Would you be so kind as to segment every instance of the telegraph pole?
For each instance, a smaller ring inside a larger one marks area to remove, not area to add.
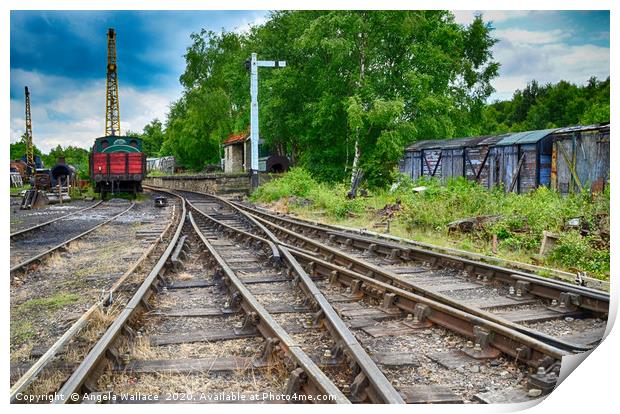
[[[256,53],[252,53],[250,61],[246,61],[246,68],[249,64],[251,79],[250,91],[251,97],[251,114],[250,127],[251,149],[251,186],[254,191],[258,186],[259,171],[258,160],[259,130],[258,88],[258,67],[273,67],[277,68],[286,66],[286,61],[258,61]]]

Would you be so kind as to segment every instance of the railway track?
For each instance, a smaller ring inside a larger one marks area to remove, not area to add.
[[[159,259],[123,303],[113,321],[59,390],[57,402],[275,402],[398,403],[521,402],[553,391],[564,356],[590,349],[602,337],[608,304],[604,294],[585,288],[544,280],[497,267],[440,254],[399,247],[311,225],[306,226],[201,193],[164,191],[179,197],[179,223]]]
[[[152,224],[146,232],[138,231],[138,237],[148,246],[136,260],[127,264],[126,270],[120,273],[118,278],[110,282],[109,288],[105,288],[89,307],[67,327],[63,327],[60,336],[47,348],[38,347],[28,360],[11,365],[11,383],[10,398],[11,402],[23,401],[24,396],[32,396],[38,390],[43,393],[55,391],[68,376],[70,368],[75,365],[81,355],[85,355],[93,343],[93,339],[101,335],[114,318],[121,304],[126,302],[162,253],[174,227],[175,223],[179,221],[178,212],[181,203],[173,203],[159,212],[170,219]]]
[[[283,239],[296,246],[311,249],[314,253],[335,263],[389,284],[448,305],[513,329],[556,347],[574,352],[586,351],[596,345],[604,334],[609,304],[609,295],[604,292],[563,282],[547,279],[534,275],[428,250],[406,246],[384,240],[338,231],[326,226],[306,223],[237,204],[253,214]]]
[[[287,249],[303,264],[310,275],[329,279],[331,284],[343,288],[344,298],[337,294],[333,300],[337,302],[358,301],[356,305],[335,306],[342,313],[353,315],[375,315],[351,321],[350,326],[357,328],[378,327],[369,331],[389,336],[401,329],[405,332],[433,324],[464,337],[465,343],[457,347],[458,351],[478,360],[494,360],[501,354],[534,371],[527,376],[527,387],[547,393],[555,386],[562,356],[590,349],[599,341],[605,328],[608,297],[603,293],[566,284],[534,279],[534,289],[527,291],[522,283],[522,275],[514,275],[512,281],[521,291],[506,286],[506,293],[500,291],[501,284],[507,285],[508,281],[496,276],[502,272],[474,276],[475,286],[471,279],[455,286],[455,278],[466,278],[462,263],[456,270],[445,265],[454,261],[439,261],[422,262],[423,268],[412,273],[410,264],[398,263],[399,252],[392,247],[386,255],[376,255],[374,263],[342,250],[353,245],[351,240],[345,242],[337,249],[315,241],[322,238],[314,228],[307,230],[311,237],[305,237],[255,216],[256,220],[271,230],[283,240],[273,239],[277,244]],[[469,291],[471,300],[478,294],[477,305],[482,302],[502,301],[486,309],[511,310],[522,319],[509,320],[466,301],[441,292]],[[426,273],[438,272],[437,281],[444,285],[436,291],[407,280],[400,275]],[[478,400],[487,402],[505,399],[524,399],[523,390],[516,390],[513,394],[499,396],[493,393],[488,396],[478,396]],[[375,246],[358,251],[358,256],[373,256]],[[364,300],[369,300],[370,310],[354,311]],[[391,266],[398,266],[401,274],[384,269]],[[388,327],[379,327],[385,319],[392,320]],[[562,302],[554,303],[553,295],[558,295]],[[219,198],[218,203],[224,203],[231,207],[237,207]],[[576,292],[585,296],[574,300]],[[565,303],[566,289],[569,294],[569,301]],[[404,259],[412,261],[409,256],[402,253]],[[467,268],[467,276],[473,270],[481,270]],[[324,240],[334,241],[327,235]],[[447,269],[448,273],[439,272]]]
[[[90,233],[104,225],[118,218],[135,207],[135,203],[131,202],[129,206],[100,202],[89,208],[83,209],[76,212],[11,234],[10,242],[11,254],[11,276],[15,272],[27,269],[32,264],[63,248],[72,242]],[[85,217],[80,217],[77,213],[83,213],[88,210]]]
[[[299,395],[318,400],[323,396],[332,396],[327,402],[349,402],[335,386],[255,298],[249,291],[201,231],[190,213],[184,227],[179,226],[169,246],[147,278],[110,327],[59,391],[60,395],[67,396],[85,392],[88,398],[105,392],[109,396],[123,395],[113,392],[118,389],[148,390],[149,394],[168,398],[173,402],[185,402],[198,391],[240,390],[253,395],[272,392],[276,395]],[[205,302],[213,305],[208,311],[194,306]],[[277,253],[273,245],[265,242],[266,253]],[[171,303],[185,306],[184,310],[170,309]],[[195,358],[173,359],[183,354]],[[183,204],[182,220],[186,219],[186,210]],[[207,259],[213,267],[203,267]],[[183,271],[175,270],[175,266],[183,266]],[[68,398],[54,402],[71,402]]]
[[[286,218],[290,222],[305,225],[316,226],[325,230],[340,233],[350,234],[396,245],[401,248],[420,248],[427,251],[432,251],[497,266],[525,272],[529,274],[541,274],[546,277],[582,286],[586,286],[594,289],[609,292],[609,282],[597,279],[584,275],[536,265],[483,254],[437,245],[399,237],[388,233],[383,233],[361,228],[354,228],[332,224],[328,224],[274,212],[264,208],[256,206],[248,202],[232,202],[237,206],[248,209],[248,211],[260,214],[264,212],[268,215]]]
[[[200,228],[204,236],[217,240],[215,248],[234,271],[244,275],[244,282],[260,303],[288,328],[288,332],[307,354],[322,367],[323,371],[352,402],[403,403],[402,398],[387,380],[363,349],[314,283],[285,247],[277,247],[270,241],[273,246],[273,266],[266,268],[251,247],[240,250],[233,242],[242,238],[259,240],[252,236],[252,232],[263,233],[263,237],[271,236],[266,230],[234,208],[223,213],[221,203],[205,202],[201,196],[197,199],[184,194],[191,208],[200,213],[203,219]]]

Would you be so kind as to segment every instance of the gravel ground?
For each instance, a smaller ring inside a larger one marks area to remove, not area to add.
[[[102,290],[109,288],[143,253],[150,246],[150,242],[136,238],[137,231],[162,229],[170,217],[171,209],[155,209],[150,198],[139,203],[120,221],[114,221],[98,229],[81,239],[71,243],[65,251],[55,253],[44,261],[37,268],[17,277],[11,287],[11,361],[27,361],[33,349],[49,347],[87,309],[100,297]],[[126,207],[125,202],[120,204]]]
[[[234,327],[240,327],[244,319],[243,313],[224,316],[200,317],[170,317],[158,316],[154,313],[168,310],[209,308],[223,308],[229,296],[213,286],[206,288],[168,289],[160,292],[149,300],[154,310],[143,315],[137,324],[139,335],[135,340],[124,339],[119,351],[127,356],[129,360],[154,360],[188,358],[203,358],[236,356],[257,359],[261,357],[264,339],[259,337],[212,342],[200,342],[158,346],[151,345],[151,338],[155,335],[174,335],[180,333],[226,331]],[[267,369],[257,370],[250,367],[244,370],[231,372],[204,372],[197,374],[178,374],[172,373],[138,374],[109,371],[99,378],[98,384],[101,390],[113,391],[115,394],[140,392],[151,395],[164,395],[170,393],[198,394],[203,393],[211,394],[220,392],[233,393],[258,393],[269,392],[280,394],[285,386],[287,373],[278,364]],[[193,280],[212,280],[212,270],[204,267],[199,257],[200,251],[197,240],[191,238],[187,243],[191,248],[184,269],[176,273],[170,273],[170,282]]]
[[[130,202],[123,200],[116,202],[110,199],[110,202],[105,203],[93,208],[50,224],[46,226],[18,236],[11,238],[11,266],[14,266],[23,261],[47,250],[52,247],[72,238],[121,212],[130,206]]]
[[[39,209],[29,210],[20,210],[21,197],[11,197],[10,201],[11,217],[10,221],[11,225],[11,232],[17,231],[72,213],[76,211],[96,204],[98,200],[89,201],[81,200],[75,200],[68,203],[49,205]]]
[[[587,331],[596,332],[593,336],[601,339],[607,324],[607,320],[596,318],[575,319],[571,317],[567,317],[563,319],[553,320],[544,322],[525,324],[529,327],[547,334],[559,337],[566,337],[576,335]]]

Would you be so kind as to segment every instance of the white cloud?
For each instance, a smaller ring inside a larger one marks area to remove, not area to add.
[[[610,48],[593,45],[570,45],[563,43],[535,44],[516,44],[506,40],[494,46],[493,50],[495,59],[502,64],[499,77],[492,82],[496,90],[490,100],[510,98],[516,89],[523,89],[529,81],[536,79],[540,84],[551,83],[556,83],[562,79],[577,84],[584,84],[592,75],[604,80],[610,73]]]
[[[12,82],[16,78],[15,82],[20,81],[29,86],[31,91],[31,102],[34,144],[45,152],[59,144],[63,146],[72,145],[88,149],[92,144],[93,139],[104,134],[105,124],[105,81],[76,82],[66,78],[22,71],[12,71]],[[154,118],[165,119],[169,103],[180,96],[181,88],[166,90],[141,90],[131,87],[125,87],[121,85],[119,89],[121,124],[122,133],[128,130],[139,131]],[[11,100],[10,138],[12,143],[18,141],[24,131],[24,102],[22,97]]]
[[[523,45],[535,45],[542,44],[557,43],[568,38],[571,34],[565,31],[559,29],[555,29],[546,31],[536,31],[517,29],[498,29],[493,32],[494,37],[496,37],[501,40],[507,40],[513,43]]]
[[[477,10],[453,10],[455,17],[455,21],[460,24],[468,25],[473,21],[476,15],[483,14],[485,21],[490,21],[496,23],[516,18],[524,17],[533,11],[521,10],[489,10],[485,11]]]
[[[269,19],[268,15],[260,15],[255,18],[251,20],[244,19],[243,21],[234,28],[234,32],[238,34],[247,34],[253,26],[257,26],[266,23]]]

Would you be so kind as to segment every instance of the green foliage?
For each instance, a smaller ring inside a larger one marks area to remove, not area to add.
[[[30,299],[19,306],[15,311],[18,313],[33,311],[52,311],[57,310],[69,305],[76,303],[80,300],[81,296],[73,293],[58,293],[52,296],[43,298]]]
[[[318,179],[339,182],[351,173],[355,144],[358,140],[361,157],[359,162],[370,187],[386,185],[394,177],[392,172],[404,144],[417,139],[469,132],[474,121],[470,114],[478,111],[492,91],[489,81],[497,75],[498,64],[492,60],[491,49],[495,41],[491,36],[492,28],[479,17],[469,26],[455,24],[452,13],[445,11],[342,11],[291,11],[273,12],[265,24],[253,27],[247,34],[202,31],[191,35],[192,43],[186,54],[186,69],[180,79],[184,89],[182,98],[172,105],[166,121],[160,155],[175,155],[182,166],[197,169],[220,158],[219,144],[229,135],[246,129],[249,121],[249,76],[243,64],[252,52],[259,52],[259,58],[287,60],[287,68],[261,71],[259,84],[261,136],[273,153],[289,156],[293,163],[304,167]]]
[[[483,109],[481,119],[481,133],[486,134],[560,127],[581,124],[592,124],[610,121],[610,77],[601,82],[592,76],[586,85],[580,86],[564,81],[560,81],[556,84],[548,84],[541,86],[534,80],[522,90],[517,90],[511,100],[493,103]]]
[[[22,135],[22,140],[14,143],[10,143],[10,159],[11,161],[15,160],[19,160],[26,155],[26,145],[24,141]],[[34,154],[41,156],[42,152],[34,145]]]
[[[308,197],[311,188],[316,188],[318,184],[307,171],[301,168],[293,168],[282,177],[271,181],[259,187],[252,195],[253,199],[269,202],[275,201],[288,196],[304,197]]]
[[[46,167],[50,168],[56,164],[59,158],[64,157],[66,163],[75,167],[79,178],[84,179],[89,179],[89,152],[82,148],[70,146],[64,148],[59,145],[51,150],[49,154],[41,156]]]
[[[610,253],[609,249],[604,249],[596,248],[597,242],[596,238],[589,236],[584,237],[580,235],[578,231],[569,231],[561,235],[555,248],[551,253],[550,258],[551,262],[580,271],[586,271],[596,276],[608,274],[610,270]]]
[[[587,193],[563,196],[545,187],[541,187],[527,194],[504,194],[500,188],[491,191],[463,178],[459,178],[442,185],[436,180],[422,180],[415,184],[428,186],[426,190],[418,194],[406,193],[401,196],[408,206],[404,220],[412,231],[419,228],[430,229],[442,233],[446,231],[446,225],[453,221],[470,217],[499,215],[499,219],[472,236],[484,242],[489,242],[492,236],[497,235],[500,247],[525,254],[533,254],[538,250],[544,230],[562,234],[558,248],[549,259],[550,263],[567,268],[573,267],[577,269],[590,272],[596,276],[602,276],[609,272],[609,247],[596,236],[583,237],[569,233],[564,233],[563,228],[567,220],[578,217],[584,222],[584,226],[592,230],[592,234],[596,234],[599,229],[598,214],[609,214],[609,191],[594,195]],[[579,257],[568,258],[579,250]]]
[[[323,210],[333,217],[341,218],[350,213],[358,213],[362,211],[363,207],[363,201],[359,199],[348,199],[346,196],[348,190],[344,183],[332,184],[318,183],[311,175],[308,171],[298,167],[292,169],[281,177],[267,183],[258,188],[252,195],[252,201],[271,202],[283,199],[289,200],[292,196],[291,203],[300,205],[307,204],[311,204],[313,208]]]

